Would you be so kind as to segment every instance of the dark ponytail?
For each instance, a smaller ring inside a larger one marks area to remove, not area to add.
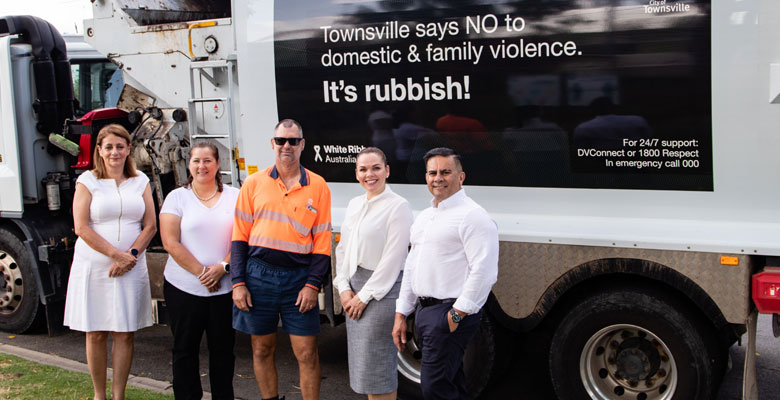
[[[210,149],[216,162],[218,167],[215,179],[218,191],[222,192],[223,189],[222,184],[222,176],[220,168],[219,151],[215,144],[205,141],[197,141],[191,146],[190,151],[190,160],[192,156],[192,150],[199,148],[206,148]],[[184,187],[190,188],[193,181],[193,177],[187,167],[188,180]],[[189,165],[189,159],[188,162]]]

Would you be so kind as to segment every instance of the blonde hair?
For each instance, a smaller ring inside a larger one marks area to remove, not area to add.
[[[103,127],[99,132],[97,137],[96,144],[93,155],[93,160],[94,166],[91,172],[99,179],[106,179],[108,178],[105,164],[99,152],[103,139],[110,135],[113,135],[124,139],[130,150],[124,164],[123,174],[128,177],[134,177],[138,175],[135,166],[132,156],[132,152],[131,137],[127,130],[122,126],[117,124],[111,124]]]

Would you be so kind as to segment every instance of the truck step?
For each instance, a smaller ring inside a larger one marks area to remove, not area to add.
[[[216,97],[214,98],[192,98],[188,99],[189,104],[190,103],[197,103],[216,102],[224,102],[228,100],[228,98],[224,97]]]
[[[209,61],[194,61],[190,63],[190,68],[194,70],[196,69],[217,68],[225,68],[229,66],[232,62],[225,60],[211,60]]]
[[[192,135],[191,137],[194,139],[226,139],[230,137],[229,135],[225,134],[215,134],[211,135]]]

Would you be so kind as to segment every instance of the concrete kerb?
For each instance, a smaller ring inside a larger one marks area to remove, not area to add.
[[[68,370],[78,372],[89,373],[88,366],[82,363],[51,354],[47,354],[15,346],[0,343],[0,353],[10,354],[27,360]],[[169,394],[173,394],[172,385],[170,382],[157,380],[145,377],[136,376],[131,374],[128,380],[128,385],[161,393]],[[211,399],[211,394],[205,391],[202,399]],[[108,379],[112,379],[112,369],[108,368]]]

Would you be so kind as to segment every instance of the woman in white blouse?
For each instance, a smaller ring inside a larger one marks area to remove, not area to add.
[[[355,392],[368,395],[368,399],[395,399],[397,386],[397,355],[391,334],[403,268],[409,243],[409,233],[412,222],[412,212],[408,202],[385,185],[390,172],[385,155],[379,148],[369,147],[358,153],[356,165],[356,179],[367,192],[350,200],[341,231],[341,240],[336,250],[337,265],[334,283],[339,292],[347,322],[350,385]]]

